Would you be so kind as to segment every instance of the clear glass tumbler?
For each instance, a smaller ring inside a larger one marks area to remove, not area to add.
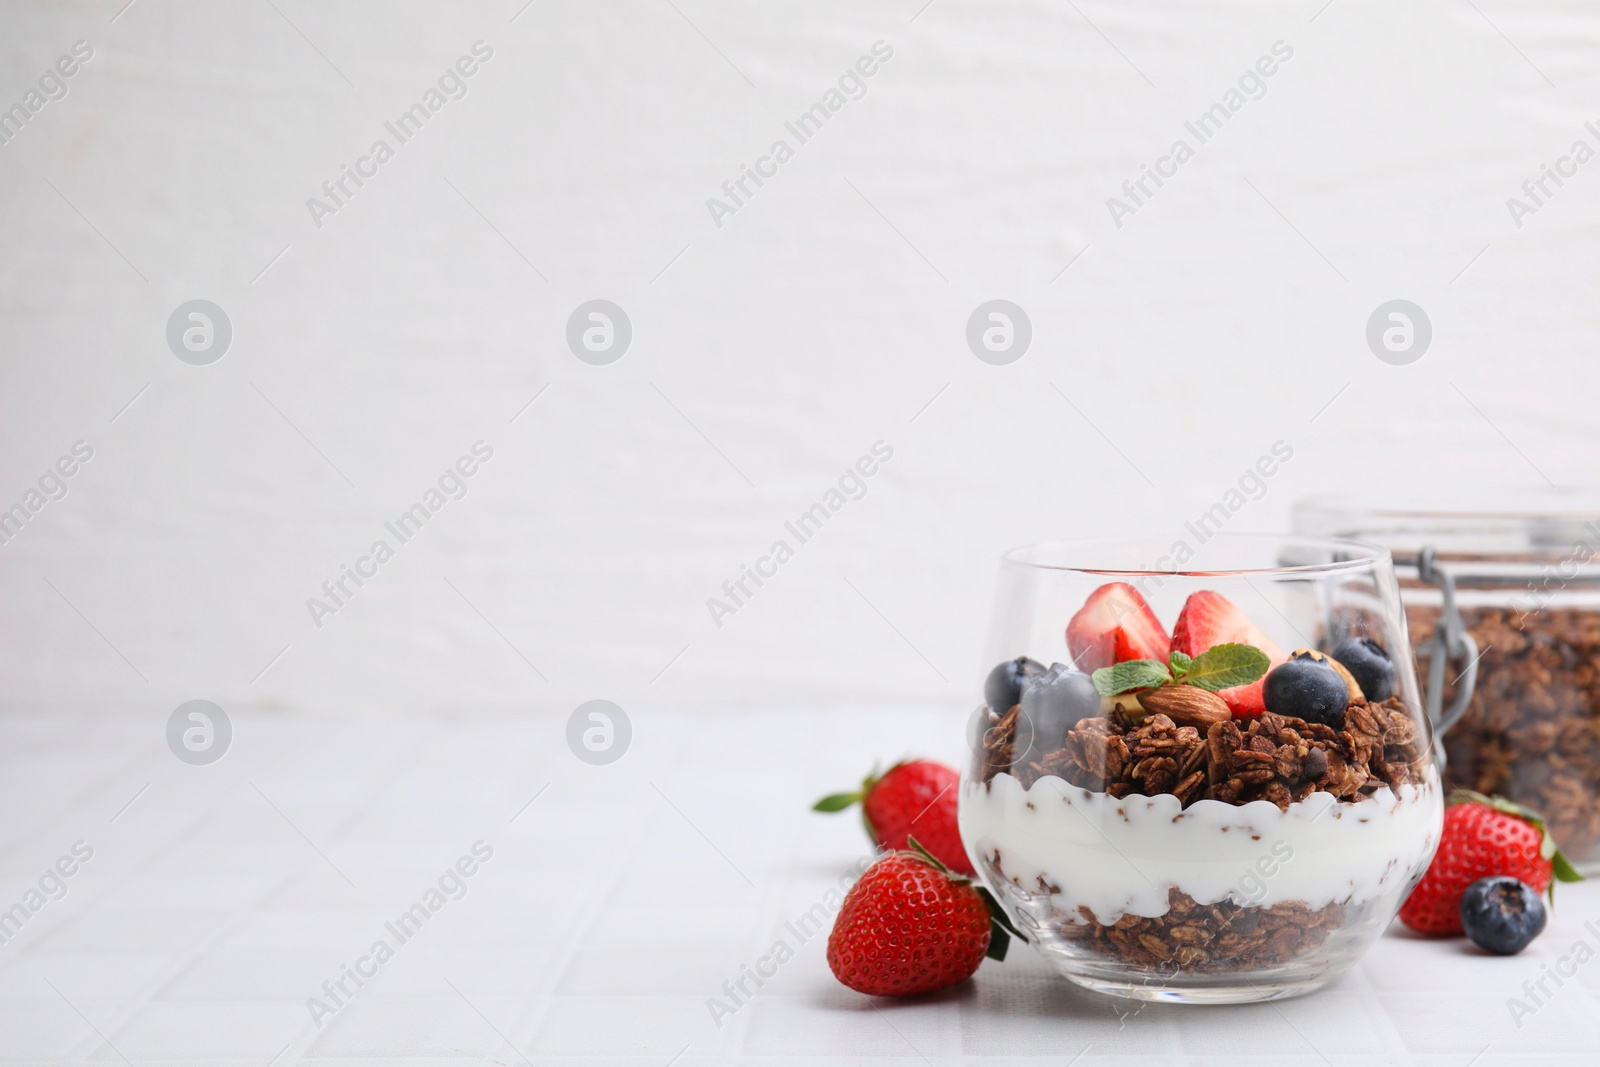
[[[1380,545],[1329,539],[1217,533],[1203,543],[1053,542],[1016,549],[1003,556],[988,646],[984,704],[973,714],[959,807],[962,836],[979,873],[1025,938],[1071,981],[1102,993],[1186,1004],[1263,1001],[1310,992],[1346,971],[1389,923],[1433,856],[1442,824],[1443,798],[1432,733],[1421,700],[1391,557]]]

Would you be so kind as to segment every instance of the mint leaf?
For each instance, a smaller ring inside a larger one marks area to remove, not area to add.
[[[1212,692],[1252,683],[1266,673],[1270,665],[1270,659],[1265,653],[1251,645],[1236,643],[1225,643],[1213,647],[1193,658],[1183,681]]]
[[[1112,696],[1132,690],[1156,687],[1173,680],[1167,665],[1155,660],[1142,659],[1121,662],[1109,667],[1096,670],[1092,676],[1093,685],[1102,695]]]
[[[1188,672],[1193,661],[1191,657],[1180,651],[1175,650],[1170,653],[1169,660],[1170,667],[1174,678],[1179,678]]]

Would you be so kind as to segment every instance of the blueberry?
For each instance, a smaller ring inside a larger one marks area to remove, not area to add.
[[[1461,899],[1460,915],[1464,931],[1478,946],[1488,952],[1501,955],[1512,955],[1519,952],[1543,931],[1548,916],[1537,891],[1513,877],[1495,876],[1481,879],[1468,886]]]
[[[1349,697],[1349,689],[1342,676],[1318,653],[1299,652],[1266,674],[1262,695],[1267,708],[1271,712],[1339,728]]]
[[[1045,669],[1043,665],[1026,657],[1020,657],[1000,664],[991,670],[984,685],[984,695],[987,706],[1002,716],[1018,703],[1025,680],[1043,673]]]
[[[1387,699],[1393,694],[1395,675],[1394,664],[1384,647],[1369,637],[1350,637],[1340,642],[1331,653],[1355,678],[1367,700],[1376,703]]]
[[[1089,675],[1065,664],[1057,663],[1043,673],[1026,681],[1020,699],[1022,715],[1018,725],[1019,733],[1026,728],[1032,747],[1041,754],[1053,752],[1063,747],[1067,733],[1084,719],[1100,715],[1101,698]]]

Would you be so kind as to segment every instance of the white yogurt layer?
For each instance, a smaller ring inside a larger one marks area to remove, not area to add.
[[[1055,907],[1072,916],[1085,904],[1102,923],[1112,923],[1126,913],[1152,918],[1168,912],[1168,889],[1175,886],[1204,906],[1232,897],[1237,903],[1268,906],[1294,900],[1316,908],[1337,902],[1361,903],[1402,888],[1431,861],[1442,827],[1443,799],[1436,773],[1422,786],[1402,785],[1398,797],[1387,785],[1359,803],[1343,803],[1327,792],[1317,792],[1283,810],[1264,800],[1238,806],[1203,799],[1185,810],[1175,795],[1115,797],[1078,788],[1057,777],[1042,778],[1026,791],[1014,776],[1002,772],[988,784],[964,781],[958,810],[961,835],[981,870],[998,849],[1003,876],[1032,893],[1052,892]]]

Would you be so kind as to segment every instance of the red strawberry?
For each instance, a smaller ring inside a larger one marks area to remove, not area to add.
[[[845,985],[866,995],[909,996],[946,989],[967,980],[977,969],[991,947],[991,916],[986,900],[968,879],[953,876],[920,853],[893,852],[874,863],[847,893],[827,942],[827,961],[834,975]]]
[[[1564,882],[1581,879],[1548,835],[1543,819],[1534,811],[1505,799],[1461,790],[1454,795],[1461,800],[1446,809],[1440,845],[1429,867],[1398,913],[1402,921],[1414,930],[1429,935],[1462,935],[1460,899],[1469,885],[1484,877],[1507,876],[1520,880],[1538,892],[1550,886],[1553,875]]]
[[[1210,590],[1201,590],[1189,595],[1174,626],[1170,649],[1194,657],[1218,644],[1237,643],[1252,645],[1266,654],[1274,667],[1285,659],[1283,651],[1237,607],[1220,594]],[[1264,676],[1252,683],[1219,691],[1217,695],[1223,698],[1237,718],[1253,718],[1264,712]]]
[[[817,801],[812,810],[835,813],[861,801],[865,827],[874,844],[885,850],[906,850],[909,837],[914,836],[942,863],[961,874],[975,874],[962,842],[957,824],[958,772],[933,761],[917,760],[896,764],[881,776],[868,775],[859,792],[834,794]]]
[[[1088,672],[1128,660],[1151,659],[1166,663],[1169,649],[1169,640],[1165,630],[1141,594],[1131,585],[1121,582],[1112,582],[1101,586],[1092,592],[1081,609],[1071,618],[1066,629],[1066,641],[1077,669]]]

